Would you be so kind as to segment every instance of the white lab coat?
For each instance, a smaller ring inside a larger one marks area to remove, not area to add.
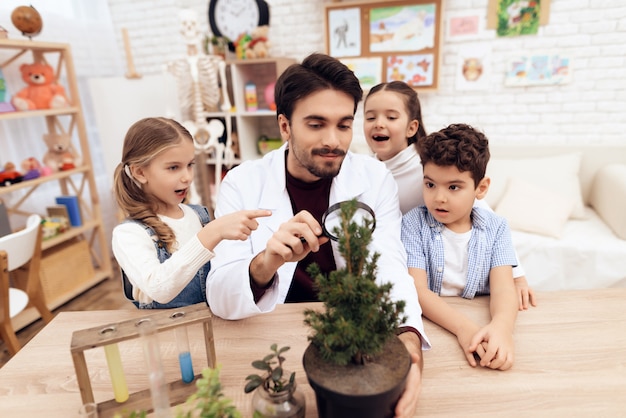
[[[266,247],[266,243],[279,226],[294,216],[286,187],[285,168],[285,144],[279,149],[269,153],[259,160],[250,160],[229,171],[221,184],[215,212],[215,217],[245,209],[267,209],[273,211],[270,217],[257,218],[259,226],[246,241],[224,240],[214,249],[215,257],[212,261],[212,267],[207,279],[207,299],[213,314],[228,319],[239,319],[274,310],[277,303],[283,303],[287,295],[297,262],[288,262],[279,268],[276,280],[259,301],[255,304],[250,286],[249,267],[251,260]],[[375,211],[376,225],[369,253],[379,252],[378,269],[378,281],[393,281],[392,300],[406,300],[405,313],[408,319],[404,325],[411,326],[419,331],[423,337],[424,348],[430,347],[424,332],[421,310],[412,278],[408,273],[405,249],[400,239],[401,213],[399,208],[396,182],[383,163],[369,156],[348,152],[339,173],[333,180],[330,193],[329,205],[354,198],[370,206]],[[345,266],[345,261],[339,253],[337,242],[332,242],[337,269]]]

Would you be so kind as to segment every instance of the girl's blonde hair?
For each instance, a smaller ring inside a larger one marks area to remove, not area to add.
[[[116,167],[114,174],[114,192],[119,207],[127,218],[139,221],[152,228],[158,238],[170,252],[176,239],[172,229],[157,216],[157,203],[153,196],[143,191],[140,183],[131,176],[130,166],[147,167],[157,155],[168,149],[176,146],[186,140],[193,142],[193,138],[187,129],[177,122],[171,119],[159,117],[151,117],[142,119],[134,123],[129,129],[124,140],[121,163]]]

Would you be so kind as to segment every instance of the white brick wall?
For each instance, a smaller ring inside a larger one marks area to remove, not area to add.
[[[622,0],[551,0],[550,24],[540,28],[539,35],[510,38],[497,38],[494,30],[484,31],[480,41],[451,42],[442,44],[442,66],[439,92],[420,93],[426,128],[431,131],[456,122],[470,123],[483,130],[493,142],[551,143],[555,144],[592,142],[602,144],[623,143],[626,124],[626,3]],[[197,10],[204,29],[208,29],[208,0],[170,0],[148,1],[108,0],[118,40],[122,60],[121,28],[126,27],[130,34],[137,70],[144,74],[159,72],[163,63],[184,56],[185,50],[178,30],[177,11],[187,7]],[[267,0],[271,8],[271,53],[301,59],[313,51],[324,51],[324,33],[323,0]],[[574,79],[571,84],[559,86],[507,87],[503,85],[506,62],[515,55],[538,53],[547,50],[571,58]],[[485,44],[490,46],[493,82],[490,91],[456,91],[454,74],[459,52],[473,43]],[[486,10],[488,0],[445,0],[444,17],[448,11],[463,12]],[[356,143],[362,142],[360,129],[356,129]]]

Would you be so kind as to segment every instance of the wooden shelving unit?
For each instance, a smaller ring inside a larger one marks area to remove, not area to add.
[[[295,59],[284,57],[272,57],[268,58],[227,61],[227,78],[230,103],[234,105],[230,111],[222,112],[208,112],[206,115],[208,119],[219,119],[223,120],[230,119],[233,133],[236,134],[239,153],[239,157],[232,164],[236,165],[246,160],[261,158],[262,156],[258,149],[257,142],[260,136],[264,135],[270,138],[280,138],[275,111],[269,109],[264,96],[265,88],[276,81],[282,72],[290,65],[296,62]],[[257,93],[258,110],[249,112],[246,108],[245,85],[249,82],[255,83]],[[210,166],[210,173],[216,172],[215,167],[216,162],[214,158],[208,158],[206,164]],[[210,182],[214,185],[218,184],[220,180],[211,175]],[[226,169],[232,168],[229,165]],[[209,206],[208,202],[203,202]]]
[[[0,68],[2,69],[43,59],[55,68],[55,75],[64,74],[67,81],[66,94],[71,104],[68,108],[58,109],[23,111],[0,113],[0,122],[23,118],[45,118],[47,132],[42,132],[42,138],[45,133],[54,134],[61,130],[72,136],[74,147],[81,157],[82,161],[81,165],[72,170],[56,172],[50,175],[0,188],[0,198],[19,191],[23,192],[19,198],[12,202],[6,202],[9,214],[27,216],[34,212],[24,209],[25,204],[37,191],[40,186],[51,183],[58,183],[59,195],[77,195],[82,217],[82,225],[43,242],[42,276],[56,268],[50,264],[57,250],[65,249],[64,256],[69,257],[67,266],[72,266],[73,246],[89,249],[87,258],[92,262],[89,268],[90,276],[78,278],[74,272],[67,268],[64,274],[48,274],[47,280],[41,282],[45,286],[55,286],[56,280],[64,289],[61,293],[49,288],[47,293],[55,296],[46,301],[49,308],[54,309],[106,278],[113,275],[109,244],[106,240],[104,228],[79,92],[70,46],[60,43],[35,42],[27,40],[0,39]],[[19,329],[38,318],[38,313],[33,309],[28,309],[13,319],[15,329]],[[12,86],[11,91],[17,91],[21,86]],[[45,217],[45,207],[38,213]],[[0,137],[0,149],[3,141],[8,140]],[[63,266],[59,266],[59,271],[64,271]],[[33,138],[23,138],[25,142]],[[84,258],[86,254],[79,254]]]
[[[230,68],[233,97],[236,110],[235,114],[239,145],[242,160],[254,159],[262,157],[257,148],[257,141],[260,135],[266,135],[270,137],[280,137],[276,117],[276,112],[269,109],[264,97],[264,90],[269,84],[274,83],[283,71],[290,65],[297,61],[293,59],[284,57],[272,57],[260,59],[240,60],[229,62]],[[258,106],[258,111],[247,111],[245,100],[245,84],[251,81],[256,87]]]

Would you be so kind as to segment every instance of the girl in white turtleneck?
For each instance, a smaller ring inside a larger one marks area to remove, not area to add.
[[[421,109],[417,93],[406,83],[399,81],[394,81],[389,83],[381,83],[372,88],[365,99],[364,106],[364,131],[366,140],[375,157],[385,163],[397,182],[400,206],[402,214],[417,206],[424,205],[422,190],[423,184],[423,168],[414,144],[421,138],[427,136],[422,122]],[[536,306],[534,292],[528,285],[523,269],[519,263],[513,270],[521,310],[527,309],[529,305]],[[484,200],[476,200],[475,205],[491,210]]]

